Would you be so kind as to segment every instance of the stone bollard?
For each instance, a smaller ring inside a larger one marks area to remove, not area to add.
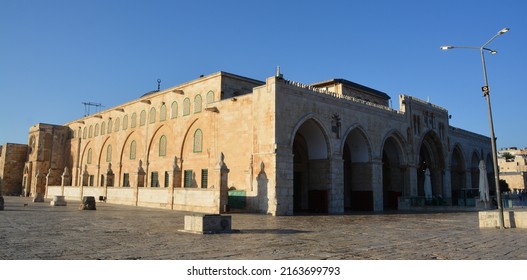
[[[0,211],[3,210],[4,210],[4,200],[3,196],[0,196]]]
[[[35,198],[34,196],[33,202],[44,202],[44,195],[41,193],[36,193]]]
[[[67,203],[64,196],[54,196],[54,198],[50,203],[51,206],[66,206],[67,204]]]
[[[92,196],[86,196],[82,198],[82,203],[80,206],[80,210],[96,210],[96,202],[94,197]]]

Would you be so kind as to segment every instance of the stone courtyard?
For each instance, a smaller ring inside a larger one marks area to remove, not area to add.
[[[41,259],[48,260],[79,259],[166,259],[170,260],[207,259],[231,260],[236,259],[268,259],[272,260],[293,259],[399,260],[433,260],[437,259],[466,260],[527,260],[527,229],[478,229],[478,212],[423,213],[399,212],[378,214],[354,213],[343,215],[308,215],[275,217],[261,214],[232,213],[232,227],[240,233],[200,235],[181,232],[184,226],[184,217],[186,213],[168,210],[117,205],[97,201],[97,211],[79,211],[80,201],[68,201],[68,206],[58,207],[50,206],[48,199],[45,203],[35,203],[29,198],[6,196],[5,201],[5,210],[0,212],[0,259],[9,260]]]

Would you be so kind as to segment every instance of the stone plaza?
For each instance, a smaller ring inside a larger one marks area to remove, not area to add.
[[[444,212],[387,212],[380,214],[354,212],[341,215],[312,215],[280,216],[246,213],[232,213],[232,228],[240,232],[229,234],[194,234],[182,232],[186,212],[112,204],[97,201],[97,211],[79,211],[80,201],[68,201],[67,206],[51,207],[48,198],[45,203],[33,203],[31,198],[5,196],[5,210],[0,212],[0,260],[66,260],[77,259],[128,260],[132,259],[151,260],[230,260],[243,259],[286,260],[321,259],[340,260],[527,260],[527,229],[479,229],[478,224],[478,213],[474,211]]]

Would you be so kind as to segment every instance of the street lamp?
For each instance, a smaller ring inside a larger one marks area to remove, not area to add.
[[[489,119],[490,127],[490,132],[492,151],[493,161],[493,165],[495,180],[495,185],[497,196],[498,209],[499,213],[498,218],[500,229],[504,229],[504,216],[500,190],[499,183],[499,174],[497,156],[496,140],[494,130],[493,120],[492,113],[490,97],[490,91],[488,83],[486,67],[484,53],[484,51],[488,51],[492,54],[496,54],[497,51],[485,47],[497,37],[509,31],[509,28],[503,28],[489,40],[486,43],[479,47],[467,46],[441,46],[440,49],[445,50],[456,48],[479,49],[481,57],[485,84],[482,88],[483,93],[486,98],[488,110]]]

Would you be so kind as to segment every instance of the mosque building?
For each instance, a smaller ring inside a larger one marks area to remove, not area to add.
[[[167,89],[150,92],[124,104],[77,119],[62,125],[37,124],[30,128],[27,155],[22,174],[22,194],[33,197],[40,195],[49,198],[61,194],[68,200],[79,200],[85,196],[93,196],[112,203],[206,213],[221,213],[235,208],[275,215],[292,215],[303,212],[342,213],[349,210],[380,211],[430,203],[441,205],[458,205],[466,190],[478,188],[479,162],[483,159],[492,173],[492,158],[490,138],[449,125],[449,114],[446,109],[408,95],[399,95],[399,110],[390,107],[390,98],[386,93],[343,79],[333,79],[313,84],[304,84],[288,80],[278,71],[276,75],[261,81],[224,72],[217,72]]]

